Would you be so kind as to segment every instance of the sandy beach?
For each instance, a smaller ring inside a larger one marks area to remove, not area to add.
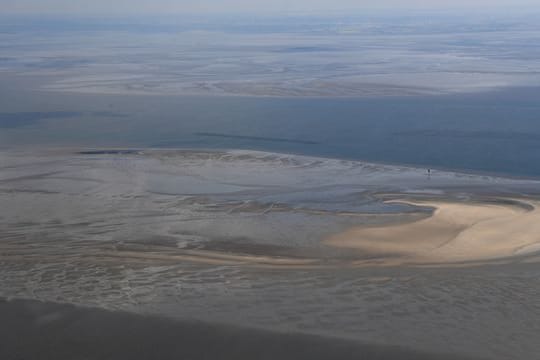
[[[263,268],[301,269],[379,266],[420,265],[424,266],[457,265],[471,265],[514,261],[516,257],[522,258],[537,252],[540,246],[540,203],[533,200],[500,199],[480,201],[470,201],[458,202],[450,200],[390,200],[385,203],[398,203],[434,209],[430,217],[416,221],[378,226],[361,225],[331,236],[322,243],[339,248],[349,248],[358,251],[357,255],[351,254],[345,259],[339,257],[334,259],[322,258],[253,255],[243,252],[196,250],[181,250],[162,252],[159,247],[147,249],[120,249],[93,255],[98,257],[154,261],[187,261],[217,265],[239,265]],[[527,261],[534,261],[539,258],[532,256]]]
[[[389,258],[389,263],[429,264],[467,262],[501,259],[510,259],[515,256],[525,255],[538,249],[540,242],[540,214],[538,201],[522,200],[522,207],[505,201],[484,203],[478,202],[456,202],[441,200],[436,201],[422,200],[391,200],[397,202],[420,206],[430,207],[434,209],[431,217],[411,223],[373,227],[365,226],[357,227],[333,236],[326,240],[327,244],[339,247],[352,248],[383,257]]]
[[[323,244],[339,248],[347,248],[356,250],[358,255],[351,254],[345,259],[339,257],[334,259],[320,258],[251,255],[245,253],[221,252],[202,250],[178,250],[173,253],[151,253],[127,249],[99,254],[102,258],[113,257],[136,260],[189,261],[218,265],[240,265],[263,268],[301,269],[376,266],[420,265],[424,266],[457,265],[473,265],[497,262],[502,263],[515,260],[537,252],[540,246],[540,202],[532,200],[522,200],[500,198],[457,202],[450,199],[431,200],[419,199],[389,200],[385,203],[404,204],[433,209],[430,217],[416,221],[379,226],[361,225],[331,236],[323,241]],[[536,257],[531,257],[527,261],[535,261]]]

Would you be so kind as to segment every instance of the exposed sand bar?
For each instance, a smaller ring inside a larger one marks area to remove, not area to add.
[[[425,170],[399,166],[251,151],[154,150],[112,149],[85,150],[75,149],[52,149],[44,151],[3,152],[0,182],[0,262],[21,263],[104,263],[171,264],[194,263],[265,268],[335,268],[411,264],[452,266],[456,265],[530,260],[540,252],[540,240],[533,237],[538,233],[536,203],[540,194],[540,181],[502,178],[437,171],[428,176]],[[424,199],[408,203],[437,208],[434,214],[428,209],[417,211],[414,207],[384,203],[381,193],[392,194],[392,199]],[[485,200],[483,204],[457,201],[462,196]],[[521,198],[523,203],[530,201],[529,208],[517,206],[510,198]]]
[[[353,248],[366,253],[388,258],[391,263],[448,263],[482,261],[509,258],[518,255],[524,255],[538,251],[540,246],[540,216],[539,203],[535,201],[521,201],[531,206],[530,210],[505,203],[462,203],[439,200],[435,201],[413,200],[392,200],[413,205],[434,207],[432,217],[410,223],[372,227],[365,226],[357,227],[331,237],[326,240],[327,244],[338,247]]]
[[[99,249],[72,256],[82,261],[139,261],[161,263],[191,262],[218,265],[237,265],[261,268],[306,269],[375,266],[422,265],[430,266],[445,265],[467,265],[504,263],[518,259],[529,262],[540,259],[533,255],[540,251],[540,202],[533,200],[510,201],[506,198],[494,201],[478,202],[459,202],[447,200],[393,200],[387,201],[434,208],[430,217],[412,222],[377,226],[362,225],[332,236],[325,241],[326,245],[356,250],[358,255],[351,254],[346,258],[294,257],[200,250],[174,249],[157,246],[145,246],[140,248],[135,245],[113,249]],[[1,248],[5,251],[0,258],[14,260],[18,252],[11,253],[9,248]]]
[[[341,248],[350,248],[357,252],[349,254],[346,258],[338,257],[298,257],[268,254],[257,255],[234,251],[230,252],[180,249],[153,245],[138,246],[134,244],[119,247],[90,249],[70,254],[33,254],[33,249],[25,250],[18,246],[6,244],[1,247],[0,259],[5,261],[28,260],[38,257],[42,261],[49,260],[54,261],[58,256],[75,261],[105,262],[112,261],[167,263],[189,262],[216,265],[226,265],[268,268],[299,269],[380,266],[419,265],[424,266],[494,264],[517,260],[531,262],[540,260],[535,254],[540,252],[540,202],[535,200],[514,200],[503,199],[480,202],[460,202],[448,200],[407,200],[386,201],[434,208],[432,216],[412,222],[374,226],[365,225],[356,227],[330,237],[323,242],[328,245]]]

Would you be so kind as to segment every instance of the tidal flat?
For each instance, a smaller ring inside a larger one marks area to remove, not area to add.
[[[20,149],[0,152],[0,298],[29,300],[42,302],[3,302],[1,308],[17,308],[23,313],[36,309],[19,330],[28,335],[42,314],[53,324],[78,312],[105,318],[128,317],[137,323],[140,315],[175,323],[179,330],[186,323],[207,324],[209,340],[223,328],[259,329],[252,336],[275,336],[280,345],[290,335],[308,342],[322,336],[325,346],[351,346],[383,359],[392,357],[393,348],[412,358],[439,358],[534,359],[540,350],[537,335],[540,331],[540,276],[538,242],[534,235],[536,204],[540,196],[540,182],[533,179],[512,179],[490,176],[355,161],[240,150],[221,151],[131,148],[127,149],[94,148]],[[377,237],[378,229],[399,229],[425,246],[422,227],[451,225],[431,258],[400,250],[399,243],[411,240],[397,235],[393,245],[380,250],[372,246]],[[518,244],[500,239],[493,246],[482,237],[482,247],[472,244],[484,221],[502,222],[529,234]],[[451,235],[460,226],[467,227],[461,238]],[[50,303],[64,303],[85,307],[79,310]],[[337,237],[354,243],[336,246]],[[449,221],[463,216],[470,222]],[[450,251],[439,251],[450,243]],[[110,311],[104,313],[86,307]]]

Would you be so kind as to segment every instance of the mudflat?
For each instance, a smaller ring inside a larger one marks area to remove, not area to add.
[[[2,304],[2,359],[245,358],[347,358],[439,358],[440,353],[452,354],[452,358],[533,359],[539,353],[540,311],[538,304],[540,275],[537,239],[540,182],[532,179],[514,179],[437,170],[431,172],[409,167],[251,151],[223,151],[127,149],[29,149],[0,152],[0,298],[44,301]],[[341,238],[342,244],[330,243],[332,237]],[[71,304],[82,308],[51,304],[56,302]]]
[[[291,333],[281,333],[243,328],[239,327],[190,321],[174,321],[163,318],[137,315],[123,312],[115,312],[51,303],[24,300],[0,301],[0,358],[7,360],[32,359],[68,360],[81,359],[91,360],[184,359],[311,359],[397,359],[434,360],[467,359],[453,356],[424,353],[394,346],[370,345],[337,339]]]

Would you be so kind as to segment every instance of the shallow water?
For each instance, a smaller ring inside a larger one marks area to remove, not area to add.
[[[540,176],[540,90],[533,87],[464,95],[413,97],[395,97],[347,99],[272,98],[98,95],[29,91],[39,85],[18,84],[16,78],[8,87],[0,85],[0,143],[2,147],[14,147],[44,145],[50,146],[196,148],[229,149],[246,149],[402,164],[503,174],[511,176]]]

